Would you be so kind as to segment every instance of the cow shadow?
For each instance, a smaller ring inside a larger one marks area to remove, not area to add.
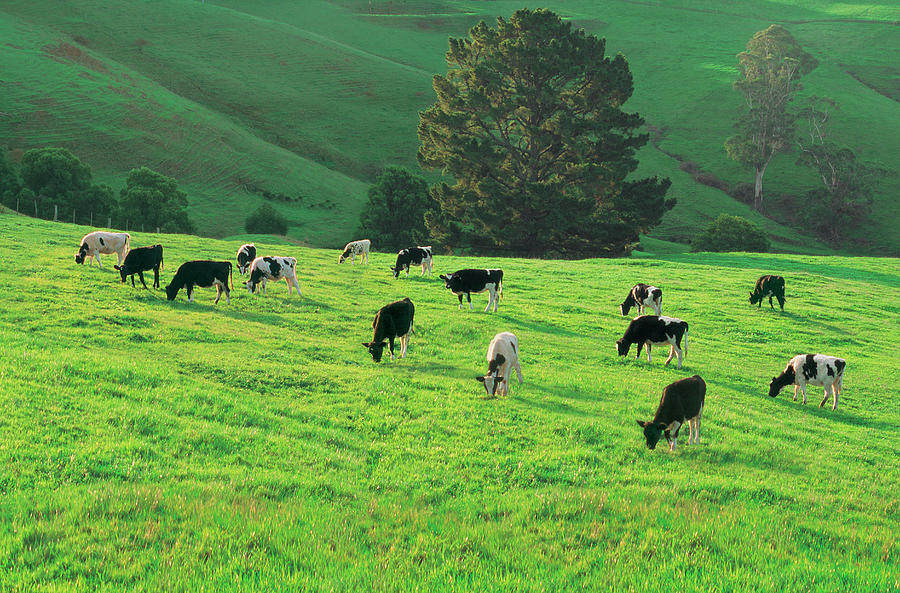
[[[558,326],[554,326],[547,323],[539,323],[502,313],[498,311],[495,313],[490,313],[490,315],[508,322],[515,327],[532,331],[566,337],[580,337],[584,334]]]

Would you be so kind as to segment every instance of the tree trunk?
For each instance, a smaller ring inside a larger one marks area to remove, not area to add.
[[[755,177],[754,202],[754,209],[761,212],[763,200],[762,181],[768,163],[764,163],[761,167],[757,167]]]

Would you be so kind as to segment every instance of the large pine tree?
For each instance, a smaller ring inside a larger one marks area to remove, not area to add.
[[[664,200],[670,181],[655,178],[627,180],[638,164],[634,153],[648,141],[648,135],[637,133],[644,122],[639,115],[621,110],[633,91],[632,77],[624,56],[605,57],[605,41],[572,27],[551,11],[526,9],[515,12],[509,20],[498,18],[496,29],[480,23],[463,39],[450,39],[447,74],[432,79],[438,102],[420,114],[418,162],[425,168],[440,169],[451,181],[434,185],[431,194],[440,207],[425,218],[433,238],[447,246],[466,246],[483,253],[506,253],[533,256],[576,257],[626,254],[638,240],[638,234],[656,225],[675,200]]]

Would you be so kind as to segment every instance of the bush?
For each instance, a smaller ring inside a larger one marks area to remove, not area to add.
[[[721,252],[739,251],[752,252],[767,252],[770,247],[770,242],[761,229],[754,224],[741,217],[722,214],[715,219],[704,231],[694,237],[691,243],[691,251],[696,252],[700,251]]]
[[[378,250],[397,250],[411,246],[428,244],[425,217],[425,212],[437,208],[437,204],[430,197],[426,180],[402,168],[393,166],[385,169],[368,191],[368,200],[360,216],[360,225],[354,238],[362,238],[369,237],[377,241]]]
[[[247,218],[245,222],[245,229],[248,233],[257,234],[265,234],[286,235],[288,228],[288,220],[272,206],[268,204],[263,204]]]

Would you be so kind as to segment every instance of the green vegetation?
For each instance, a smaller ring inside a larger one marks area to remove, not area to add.
[[[370,266],[336,266],[336,252],[255,240],[262,253],[296,255],[304,298],[288,298],[284,285],[272,285],[266,298],[237,290],[230,305],[212,305],[213,290],[200,288],[196,304],[120,284],[114,270],[75,265],[71,258],[86,228],[0,214],[0,250],[9,255],[0,268],[0,408],[0,591],[280,591],[317,590],[644,591],[664,585],[677,591],[889,591],[898,589],[898,410],[895,397],[900,376],[892,348],[900,315],[900,279],[897,259],[671,253],[659,239],[645,242],[661,251],[627,259],[562,262],[436,257],[436,274],[463,267],[503,266],[507,279],[498,315],[456,310],[456,299],[434,278],[391,279],[389,255],[373,254]],[[690,344],[683,370],[663,366],[658,348],[653,363],[615,357],[613,344],[629,321],[618,314],[618,304],[634,281],[649,281],[665,288],[664,312],[690,321]],[[647,451],[635,421],[652,415],[664,385],[696,372],[710,384],[700,446]],[[768,381],[799,351],[843,355],[849,364],[838,411],[766,397]],[[407,359],[374,365],[360,342],[370,339],[372,315],[379,306],[407,295],[417,304],[417,320]],[[504,399],[487,399],[473,377],[486,369],[484,354],[491,336],[506,329],[520,337],[524,381]],[[198,258],[231,259],[241,242],[133,232],[133,245],[164,244],[167,283],[181,261]],[[761,273],[782,273],[788,282],[785,313],[748,306],[745,295]]]
[[[120,193],[120,211],[119,218],[125,218],[149,229],[160,229],[166,233],[191,233],[195,230],[187,215],[187,194],[179,189],[177,180],[161,174],[146,167],[130,170],[124,186]]]
[[[388,167],[377,179],[374,185],[369,188],[368,199],[360,216],[360,225],[355,234],[356,238],[375,238],[374,249],[385,252],[395,251],[416,245],[425,245],[429,237],[425,223],[425,213],[438,207],[429,195],[427,180],[400,167]]]
[[[723,214],[719,216],[691,241],[691,251],[698,252],[704,251],[711,252],[765,252],[770,250],[770,243],[760,228],[743,218]]]
[[[245,225],[245,229],[248,233],[255,234],[267,234],[282,235],[286,234],[288,227],[288,223],[285,217],[278,212],[274,207],[268,204],[263,204],[246,219]]]
[[[339,246],[351,239],[369,187],[383,168],[394,163],[414,170],[418,113],[434,103],[431,76],[446,71],[447,37],[463,37],[480,19],[490,23],[523,7],[521,1],[437,0],[266,0],[163,0],[112,5],[102,0],[6,0],[0,10],[0,58],[8,84],[0,85],[0,134],[17,163],[25,149],[63,145],[92,167],[96,181],[118,188],[129,170],[144,166],[176,179],[189,196],[189,215],[201,233],[224,237],[242,233],[245,217],[263,202],[265,193],[304,197],[283,209],[290,222],[289,237],[311,244]],[[732,90],[740,53],[754,33],[778,22],[820,63],[804,80],[804,95],[832,96],[842,107],[834,123],[834,142],[852,148],[860,160],[900,170],[900,94],[896,66],[898,8],[894,2],[720,0],[632,2],[628,1],[550,0],[542,4],[591,34],[606,38],[608,55],[624,54],[634,77],[634,94],[627,105],[646,119],[652,142],[640,152],[636,178],[658,176],[673,179],[669,195],[679,202],[654,231],[654,238],[685,243],[720,213],[742,216],[763,227],[776,249],[820,253],[827,248],[695,179],[678,168],[688,161],[730,186],[747,180],[745,171],[721,147],[740,111],[741,96]],[[900,178],[890,178],[874,194],[873,215],[852,232],[850,248],[900,252],[900,211],[894,205]],[[767,201],[780,202],[782,195],[798,196],[819,184],[812,172],[795,164],[796,154],[776,155],[766,173]]]
[[[655,177],[627,181],[638,166],[635,153],[648,142],[649,136],[638,131],[645,123],[639,115],[622,110],[633,92],[632,74],[623,56],[605,56],[606,41],[576,28],[551,11],[521,9],[508,19],[498,18],[494,27],[482,22],[464,38],[450,38],[447,76],[435,75],[433,85],[438,102],[420,114],[418,162],[425,168],[440,170],[447,179],[432,186],[431,194],[439,208],[427,217],[427,227],[437,242],[446,246],[470,248],[481,254],[498,253],[534,257],[564,257],[568,258],[628,255],[637,243],[639,232],[649,232],[676,203],[664,198],[671,181]]]

